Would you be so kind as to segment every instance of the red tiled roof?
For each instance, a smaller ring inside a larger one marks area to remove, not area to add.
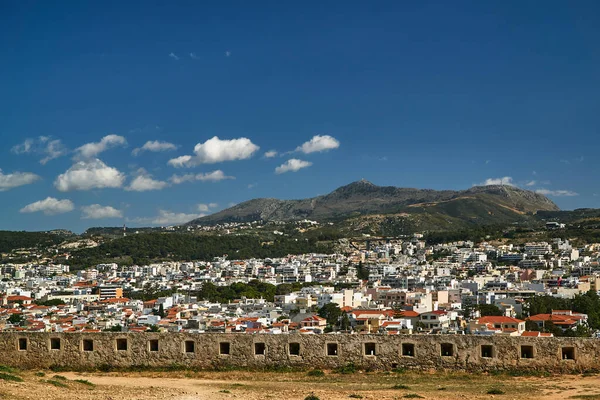
[[[505,316],[484,316],[486,317],[481,317],[478,319],[478,323],[483,324],[491,323],[492,324],[496,324],[513,323],[517,324],[525,321],[514,318]]]

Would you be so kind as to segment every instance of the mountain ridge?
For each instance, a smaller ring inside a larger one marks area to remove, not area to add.
[[[496,223],[499,215],[508,222],[514,222],[520,220],[522,216],[540,211],[559,211],[558,206],[542,194],[512,186],[503,185],[475,186],[465,190],[442,190],[407,188],[401,188],[393,186],[379,186],[363,179],[340,187],[327,194],[305,199],[284,200],[273,198],[262,198],[252,199],[213,214],[190,221],[187,225],[212,225],[227,222],[278,221],[292,221],[306,219],[321,221],[336,221],[363,216],[378,214],[384,215],[395,214],[419,215],[428,214],[483,224],[488,220],[492,223]]]

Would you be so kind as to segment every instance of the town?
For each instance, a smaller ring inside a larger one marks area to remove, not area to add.
[[[236,260],[229,256],[215,257],[212,261],[160,262],[140,265],[98,264],[71,273],[69,265],[38,259],[36,263],[5,263],[0,268],[0,330],[7,331],[48,332],[165,332],[269,334],[460,334],[546,337],[559,336],[600,336],[600,309],[598,295],[600,280],[600,243],[575,247],[566,239],[556,238],[549,242],[530,242],[520,245],[491,241],[461,241],[428,245],[420,233],[400,239],[381,239],[365,236],[360,240],[339,240],[344,245],[331,254],[312,253],[273,258]]]

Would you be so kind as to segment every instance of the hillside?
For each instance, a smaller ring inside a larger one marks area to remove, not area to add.
[[[358,223],[366,216],[391,216],[411,228],[406,231],[420,229],[425,225],[430,229],[446,229],[453,226],[481,225],[519,222],[530,219],[527,215],[541,210],[548,211],[559,211],[558,207],[544,195],[510,186],[477,186],[463,191],[417,189],[377,186],[365,180],[361,180],[339,188],[326,195],[300,200],[258,199],[250,200],[214,214],[191,221],[189,224],[209,225],[227,222],[245,222],[258,220],[271,221],[291,221],[305,219],[339,222],[358,219]]]

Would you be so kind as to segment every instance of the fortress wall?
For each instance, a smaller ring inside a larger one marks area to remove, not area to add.
[[[275,335],[160,333],[30,333],[0,332],[0,364],[23,368],[38,369],[56,366],[75,369],[94,368],[105,365],[116,367],[168,367],[176,365],[197,368],[211,368],[224,366],[258,368],[268,366],[330,369],[352,363],[358,367],[377,369],[407,368],[424,369],[456,369],[469,370],[528,369],[561,372],[600,369],[600,339],[566,338],[485,337],[469,335],[317,335]]]

